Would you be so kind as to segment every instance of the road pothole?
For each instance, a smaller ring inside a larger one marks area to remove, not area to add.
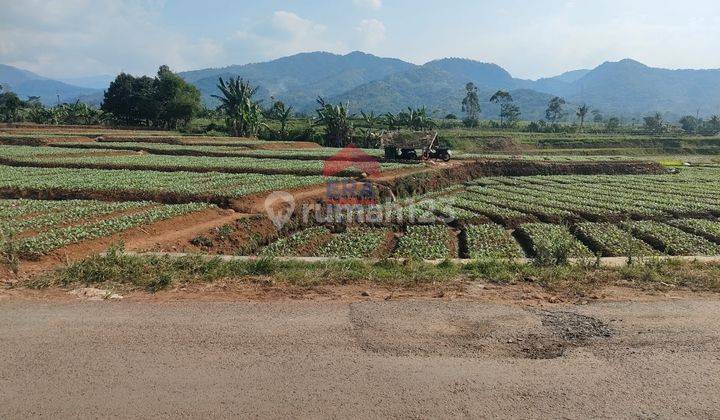
[[[517,341],[520,354],[524,357],[534,359],[550,359],[562,357],[568,349],[587,345],[592,338],[608,338],[612,336],[612,332],[607,323],[595,318],[568,311],[539,311],[538,315],[542,325],[541,331],[529,333],[522,339]]]
[[[398,356],[442,356],[476,358],[514,358],[551,359],[563,356],[568,349],[592,344],[590,340],[599,337],[609,337],[612,333],[607,324],[598,319],[567,311],[540,311],[486,304],[465,303],[375,302],[363,302],[350,305],[349,320],[357,345],[365,352]]]

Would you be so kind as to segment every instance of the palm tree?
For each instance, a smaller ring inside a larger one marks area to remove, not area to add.
[[[316,125],[325,125],[325,137],[327,146],[342,147],[351,141],[353,128],[347,108],[343,104],[333,105],[328,103],[320,97],[316,100],[319,106],[316,110],[318,118]]]
[[[577,109],[576,114],[580,119],[580,126],[579,130],[582,131],[584,123],[585,118],[589,111],[589,107],[585,104],[583,104]]]
[[[398,117],[390,112],[389,112],[385,114],[384,114],[382,118],[383,123],[386,125],[389,130],[395,130],[399,128],[399,124]]]
[[[254,136],[257,132],[261,123],[262,113],[259,104],[252,99],[259,88],[253,87],[249,83],[238,77],[233,79],[232,77],[226,82],[221,77],[217,86],[223,95],[211,95],[222,103],[217,108],[225,114],[226,122],[231,131],[233,136]]]
[[[281,139],[285,140],[288,134],[287,127],[292,114],[293,106],[286,106],[282,101],[276,101],[270,113],[272,118],[276,120],[280,123],[280,135]]]
[[[372,138],[374,134],[373,131],[376,126],[381,122],[381,117],[375,115],[374,110],[367,114],[363,111],[361,111],[361,115],[367,127],[366,136],[366,141],[369,143]]]
[[[415,130],[432,129],[435,125],[431,118],[430,118],[426,107],[422,107],[418,109],[414,109],[408,106],[407,110],[398,114],[398,125],[405,126],[410,129]]]

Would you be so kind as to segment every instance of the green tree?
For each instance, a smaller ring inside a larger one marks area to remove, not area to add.
[[[364,124],[366,127],[365,137],[368,144],[373,140],[373,136],[375,136],[374,131],[375,127],[379,125],[382,119],[379,116],[375,115],[374,111],[370,111],[370,113],[366,113],[363,111],[361,111],[361,115],[363,119]]]
[[[462,102],[462,111],[466,113],[466,117],[464,120],[465,125],[469,127],[477,127],[479,124],[479,116],[481,112],[480,102],[478,94],[478,90],[474,83],[470,82],[465,85],[466,95]]]
[[[151,78],[147,76],[137,77],[124,73],[119,74],[105,92],[101,110],[111,114],[115,122],[127,125],[136,125],[140,124],[157,126],[167,128],[175,128],[180,124],[187,124],[201,109],[201,96],[199,90],[174,73],[166,66],[160,66],[156,78]]]
[[[292,114],[293,106],[287,106],[281,101],[276,101],[270,111],[270,118],[279,122],[280,124],[280,139],[287,139],[288,134],[288,130],[287,128]]]
[[[104,98],[101,109],[112,114],[117,122],[127,125],[131,125],[138,122],[135,104],[136,98],[134,86],[135,80],[134,76],[124,73],[120,73],[110,84],[104,94]]]
[[[335,147],[342,147],[350,143],[353,132],[353,126],[347,109],[343,104],[333,105],[328,103],[320,97],[316,100],[319,106],[316,110],[318,117],[316,124],[325,126],[325,136],[326,146]]]
[[[611,132],[617,132],[619,129],[621,124],[619,119],[616,117],[610,117],[606,122],[606,131]]]
[[[593,122],[598,123],[602,123],[603,121],[603,117],[602,113],[598,110],[592,110],[591,113],[593,116]]]
[[[211,95],[222,103],[217,108],[222,111],[226,119],[226,122],[233,136],[252,136],[256,135],[260,127],[262,120],[262,112],[259,103],[253,100],[258,88],[252,87],[249,83],[238,77],[234,78],[231,77],[226,83],[221,77],[217,86],[222,95]]]
[[[201,110],[201,95],[199,90],[194,86],[186,82],[179,76],[171,71],[168,66],[161,66],[158,71],[156,79],[156,101],[159,105],[159,111],[158,119],[161,124],[168,128],[176,128],[180,123],[186,124]]]
[[[53,123],[53,113],[51,109],[46,108],[43,106],[32,106],[27,111],[27,119],[32,122],[38,124],[49,124]]]
[[[500,104],[500,125],[503,126],[504,115],[503,114],[503,106],[513,102],[512,96],[507,91],[499,90],[490,98],[490,102],[496,104]]]
[[[386,127],[390,130],[395,130],[400,128],[400,123],[397,116],[394,114],[390,112],[388,112],[382,116],[382,120]]]
[[[585,104],[579,106],[576,112],[577,117],[580,118],[580,124],[579,131],[583,132],[582,131],[585,119],[589,111],[589,107]]]
[[[0,115],[2,118],[3,122],[11,123],[15,122],[19,120],[19,112],[22,107],[23,103],[15,93],[10,91],[6,92],[0,93]]]
[[[520,119],[521,113],[519,107],[513,103],[505,103],[501,105],[501,113],[500,111],[501,120],[504,119],[505,123],[508,127],[514,127]]]
[[[434,123],[428,114],[426,107],[415,109],[408,107],[406,111],[399,113],[397,117],[399,122],[399,125],[404,126],[412,130],[424,130],[433,128],[435,125]]]
[[[665,131],[665,126],[662,115],[660,113],[656,113],[654,116],[644,117],[644,126],[645,130],[649,131],[650,133],[657,134],[661,133]]]
[[[553,123],[556,123],[564,117],[563,106],[567,103],[564,99],[559,97],[555,97],[550,100],[545,114],[547,120]]]
[[[702,130],[702,134],[707,135],[716,135],[720,133],[720,117],[717,115],[713,115],[708,121],[703,124]]]
[[[688,134],[693,134],[697,132],[702,122],[695,117],[689,115],[683,117],[679,120],[679,124],[680,124],[683,131]]]
[[[74,103],[70,104],[65,103],[54,107],[51,109],[53,116],[52,118],[54,123],[58,124],[77,125],[89,125],[98,124],[101,122],[100,111],[87,105],[87,104],[79,102],[79,100]]]

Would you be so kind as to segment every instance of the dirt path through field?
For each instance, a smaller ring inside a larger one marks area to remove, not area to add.
[[[461,301],[425,300],[330,302],[304,301],[250,302],[89,302],[65,299],[45,301],[0,297],[0,367],[0,417],[255,417],[264,418],[305,417],[366,418],[391,417],[636,418],[720,417],[720,300],[692,299],[637,302],[607,302],[581,306],[549,305],[543,307]]]
[[[113,244],[122,242],[127,250],[145,251],[149,250],[158,251],[174,251],[187,244],[195,236],[206,233],[213,229],[233,222],[247,215],[229,210],[210,209],[158,222],[148,225],[137,227],[118,234],[72,245],[56,250],[50,255],[38,261],[24,262],[22,266],[24,273],[37,273],[59,265],[67,261],[78,260],[91,254],[105,251]]]

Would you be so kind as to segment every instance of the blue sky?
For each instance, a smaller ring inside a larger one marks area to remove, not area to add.
[[[662,2],[650,0],[535,0],[440,1],[430,0],[298,0],[290,1],[202,0],[0,0],[0,63],[10,64],[53,77],[64,78],[116,73],[122,70],[136,74],[153,73],[160,64],[167,64],[177,71],[262,61],[300,52],[321,50],[342,53],[359,50],[383,56],[396,57],[420,64],[430,60],[449,56],[469,58],[501,65],[517,77],[534,78],[555,75],[571,69],[595,67],[605,61],[633,58],[652,66],[672,68],[720,68],[717,42],[720,38],[720,2],[709,0],[689,0],[681,2]]]

